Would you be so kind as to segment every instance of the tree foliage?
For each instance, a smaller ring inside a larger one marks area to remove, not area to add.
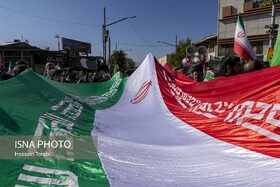
[[[186,49],[190,44],[191,46],[191,40],[192,39],[188,38],[184,41],[185,40],[180,40],[178,46],[177,44],[176,52],[171,54],[170,63],[169,61],[170,65],[174,68],[177,68],[182,66],[182,61],[186,56]]]
[[[127,55],[124,51],[120,50],[115,50],[111,56],[110,66],[112,70],[113,68],[114,70],[115,65],[119,65],[120,70],[121,72],[125,72],[126,70],[135,68],[135,61],[134,63],[133,59],[127,57]]]
[[[119,66],[121,72],[125,72],[126,68],[127,55],[124,51],[120,50],[115,50],[111,56],[111,59],[110,66],[112,70],[116,65],[120,65]]]
[[[126,69],[134,69],[135,68],[135,64],[137,64],[132,60],[134,59],[128,58],[127,57],[126,64]]]

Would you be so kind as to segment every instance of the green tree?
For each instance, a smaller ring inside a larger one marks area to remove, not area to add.
[[[135,68],[135,64],[137,64],[132,60],[134,59],[128,58],[127,57],[126,64],[126,69],[134,69]]]
[[[191,46],[191,40],[192,39],[188,38],[184,41],[185,40],[180,40],[178,46],[177,44],[176,52],[171,54],[170,63],[169,61],[170,65],[174,68],[177,68],[182,66],[182,61],[186,56],[186,49],[190,44]]]
[[[125,72],[126,68],[127,55],[124,51],[120,50],[115,50],[111,56],[111,59],[110,66],[112,70],[116,65],[120,65],[119,66],[121,72]]]

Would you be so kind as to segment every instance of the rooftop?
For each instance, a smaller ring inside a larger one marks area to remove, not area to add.
[[[195,46],[199,45],[203,45],[203,43],[207,43],[213,41],[217,41],[217,38],[218,34],[215,34],[208,36],[192,44]]]

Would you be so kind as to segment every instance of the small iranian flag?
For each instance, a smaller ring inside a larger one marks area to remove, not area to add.
[[[235,34],[234,43],[234,52],[238,55],[244,60],[252,59],[256,59],[256,55],[246,35],[245,28],[242,20],[241,13],[238,14],[238,19],[237,21]]]
[[[65,76],[66,72],[65,73],[64,68],[58,63],[55,68],[57,70],[61,70]]]
[[[9,68],[7,74],[11,75],[12,76],[16,75],[15,74],[13,70],[14,66],[14,65],[10,59],[9,64]]]
[[[207,72],[205,76],[204,81],[207,81],[215,79],[214,72],[211,70],[207,71]]]
[[[119,65],[117,64],[115,64],[113,72],[113,76],[114,75],[119,71],[120,71]]]

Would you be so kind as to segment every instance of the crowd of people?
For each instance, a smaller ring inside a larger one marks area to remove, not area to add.
[[[211,72],[215,78],[219,77],[223,77],[235,75],[243,73],[247,73],[269,67],[268,63],[257,60],[251,60],[247,62],[241,61],[239,57],[233,55],[229,55],[224,57],[218,67],[214,69],[206,63],[204,67],[200,64],[186,68],[178,68],[174,71],[181,72],[190,78],[198,82],[206,81],[205,77],[207,73]],[[84,83],[103,82],[109,80],[111,77],[109,70],[93,71],[79,71],[73,67],[68,67],[66,72],[57,66],[53,63],[50,62],[45,65],[45,69],[43,75],[44,76],[54,81],[66,83]],[[5,73],[0,72],[0,81],[9,79],[19,74],[27,69],[29,69],[27,61],[21,60],[16,62],[12,73],[9,72]]]
[[[175,71],[180,72],[181,72],[190,78],[198,82],[208,81],[204,78],[208,72],[211,72],[214,76],[215,78],[220,77],[224,77],[231,76],[254,71],[269,67],[269,63],[267,62],[262,62],[258,60],[250,60],[247,62],[242,61],[240,58],[234,55],[228,55],[223,58],[221,62],[215,70],[214,68],[206,63],[205,67],[203,67],[200,63],[199,65],[191,66],[188,68],[181,68],[175,69]]]
[[[108,70],[104,70],[91,72],[85,71],[79,71],[75,68],[73,67],[69,67],[67,68],[67,72],[65,73],[59,68],[52,63],[47,63],[45,67],[45,70],[43,76],[55,81],[67,83],[83,83],[90,82],[88,83],[99,82],[104,82],[110,79],[111,77]]]
[[[50,62],[45,65],[45,69],[43,75],[45,77],[50,79],[54,81],[66,83],[83,83],[90,82],[88,83],[99,82],[104,82],[110,79],[111,77],[108,70],[94,71],[80,71],[76,68],[72,67],[68,67],[66,71],[62,70],[59,66],[57,66],[53,63]],[[21,61],[16,62],[12,72],[8,72],[4,73],[0,72],[0,81],[9,79],[15,76],[28,69],[30,69],[27,62],[23,60],[19,60]]]

